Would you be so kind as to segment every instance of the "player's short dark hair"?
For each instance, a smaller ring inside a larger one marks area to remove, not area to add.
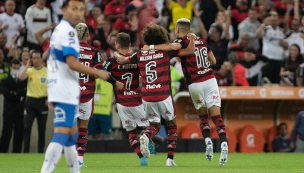
[[[42,52],[39,50],[35,50],[37,49],[33,50],[30,56],[30,58],[31,60],[34,53],[39,53],[41,58],[42,58]]]
[[[215,28],[218,33],[219,31],[220,37],[222,34],[223,30],[221,26],[217,25],[213,26],[213,28]]]
[[[10,62],[10,66],[14,65],[12,64],[19,65],[20,65],[20,61],[16,59],[14,59]]]
[[[252,47],[247,47],[244,52],[248,52],[256,54],[256,50]]]
[[[148,45],[155,45],[164,44],[168,42],[168,33],[166,29],[156,24],[149,24],[142,30],[143,38],[144,42]]]
[[[190,32],[191,22],[189,19],[183,18],[182,19],[178,19],[176,25],[183,33],[187,33]]]
[[[76,1],[83,2],[84,4],[84,0],[65,0],[62,5],[62,8],[64,8],[68,7],[70,1]]]
[[[278,126],[278,131],[282,126],[286,125],[284,126],[288,127],[287,123],[283,122],[284,123],[280,123]]]
[[[120,45],[122,49],[128,49],[130,44],[130,36],[127,34],[123,32],[122,32],[118,34],[117,33],[116,39],[116,43]]]

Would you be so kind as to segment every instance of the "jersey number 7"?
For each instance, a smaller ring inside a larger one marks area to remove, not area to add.
[[[122,76],[122,80],[127,80],[125,87],[127,90],[130,90],[132,80],[133,76],[133,74],[131,73],[127,73],[123,75]]]
[[[210,62],[208,60],[207,48],[205,47],[203,47],[199,50],[196,46],[195,51],[195,53],[194,51],[196,57],[197,65],[198,68],[201,68],[203,66],[204,68],[208,68],[210,66]]]

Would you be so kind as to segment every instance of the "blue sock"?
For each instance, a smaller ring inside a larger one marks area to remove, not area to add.
[[[68,140],[69,138],[69,135],[64,133],[54,133],[53,137],[51,142],[55,142],[61,144],[63,147]]]
[[[70,136],[69,137],[64,146],[68,146],[66,147],[71,146],[76,144],[76,141],[78,137],[78,132],[76,132],[76,133]]]

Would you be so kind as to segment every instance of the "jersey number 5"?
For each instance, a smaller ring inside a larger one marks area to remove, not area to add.
[[[88,74],[80,73],[80,75],[79,79],[81,80],[81,78],[84,82],[82,83],[85,83],[89,81],[89,75]],[[90,63],[89,62],[85,62],[84,65],[88,67],[90,67]],[[83,65],[83,62],[82,63]]]
[[[199,50],[196,46],[195,51],[195,53],[194,51],[196,57],[197,65],[198,69],[199,68],[203,66],[204,68],[208,68],[210,66],[210,62],[208,60],[208,56],[207,49],[208,48],[204,47]]]
[[[152,67],[156,67],[156,62],[154,61],[152,61],[147,64],[146,65],[146,74],[147,82],[150,83],[154,82],[157,78],[157,72],[154,70],[149,69]]]
[[[123,75],[122,76],[122,80],[127,80],[125,87],[127,90],[130,90],[132,80],[133,76],[133,74],[131,73],[127,73]]]

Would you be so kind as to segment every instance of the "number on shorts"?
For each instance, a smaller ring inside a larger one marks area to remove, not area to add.
[[[154,61],[152,61],[150,62],[147,64],[146,63],[146,68],[147,82],[150,83],[154,82],[157,78],[157,72],[154,70],[149,69],[152,67],[156,67],[156,62]]]
[[[208,58],[207,48],[205,47],[204,47],[201,49],[199,50],[196,46],[195,50],[195,54],[197,63],[197,67],[199,68],[203,66],[204,68],[208,68],[210,65],[210,63],[207,58]]]
[[[125,87],[127,90],[130,90],[132,80],[133,76],[133,74],[131,73],[127,73],[123,75],[122,76],[122,80],[127,80]]]
[[[82,79],[84,83],[88,82],[89,80],[89,75],[87,74],[81,73],[79,78],[81,81]],[[90,67],[90,63],[89,62],[85,62],[84,65],[88,67]],[[83,65],[83,62],[82,63]]]

